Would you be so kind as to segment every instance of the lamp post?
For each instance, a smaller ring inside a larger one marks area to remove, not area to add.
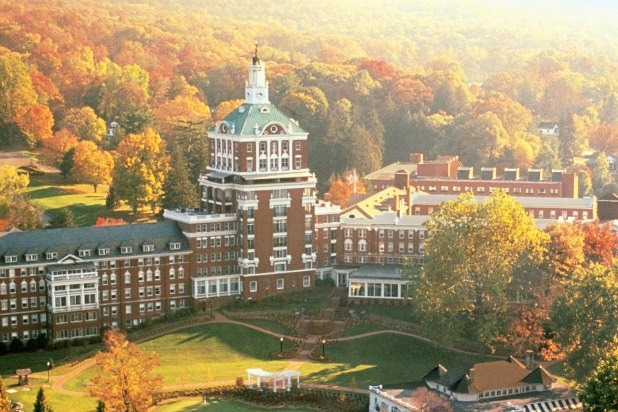
[[[280,337],[280,352],[283,352],[283,346],[284,338],[282,337]]]
[[[325,346],[326,340],[323,338],[321,342],[322,344],[322,358],[325,358]]]
[[[47,373],[48,377],[47,382],[51,381],[50,380],[50,371],[52,364],[50,360],[49,359],[46,363],[47,369]]]

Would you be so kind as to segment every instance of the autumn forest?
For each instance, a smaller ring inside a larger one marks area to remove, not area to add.
[[[503,165],[549,169],[571,166],[585,148],[614,153],[618,148],[618,75],[615,15],[594,3],[580,13],[584,4],[556,1],[519,3],[522,10],[482,1],[388,2],[377,1],[301,2],[241,1],[112,1],[34,0],[26,2],[1,1],[0,31],[0,144],[2,148],[43,147],[56,154],[57,165],[65,176],[94,186],[111,183],[110,204],[125,200],[132,208],[159,207],[166,189],[164,179],[195,182],[209,160],[204,131],[239,104],[254,41],[259,41],[260,58],[266,63],[272,101],[310,133],[310,167],[318,177],[320,192],[326,192],[332,179],[354,168],[362,175],[388,163],[406,159],[409,152],[424,152],[428,158],[442,154],[457,154],[469,166]],[[113,164],[129,164],[137,146],[150,147],[148,180],[159,182],[134,199],[113,181],[128,180]],[[539,137],[535,128],[542,120],[561,124],[561,137]],[[120,124],[113,139],[106,137],[108,123],[114,121]],[[189,205],[197,202],[194,193],[174,195]],[[168,183],[168,191],[182,186]]]

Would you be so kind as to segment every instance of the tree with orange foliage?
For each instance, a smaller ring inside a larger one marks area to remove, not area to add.
[[[96,361],[101,370],[101,374],[94,376],[91,380],[93,384],[90,388],[90,394],[105,402],[105,411],[139,412],[147,410],[151,406],[153,401],[152,394],[162,387],[162,377],[158,375],[152,375],[152,371],[159,365],[159,354],[144,352],[134,344],[129,342],[124,334],[113,329],[109,329],[105,334],[104,340],[107,349],[103,352],[97,352]]]
[[[61,129],[55,133],[52,137],[44,142],[45,146],[57,152],[62,155],[77,145],[79,141],[78,137],[73,133],[67,129]]]
[[[581,226],[563,222],[552,224],[544,230],[549,234],[550,240],[548,246],[548,257],[547,264],[552,275],[556,275],[560,277],[567,277],[583,264],[585,260],[584,251],[583,253],[585,241]]]
[[[614,250],[618,249],[618,239],[611,229],[608,225],[601,225],[597,223],[588,224],[582,225],[582,230],[585,238],[583,249],[585,255],[587,259],[596,262],[609,266],[612,264],[614,254]]]
[[[365,187],[361,180],[358,179],[355,172],[350,172],[347,178],[338,178],[334,176],[330,178],[329,200],[334,204],[345,206],[353,193],[365,193],[366,191]]]
[[[52,128],[54,124],[54,120],[53,115],[48,106],[39,103],[22,108],[17,114],[15,118],[15,122],[20,128],[26,139],[26,140],[30,147],[34,147],[40,142],[47,140],[53,136]]]

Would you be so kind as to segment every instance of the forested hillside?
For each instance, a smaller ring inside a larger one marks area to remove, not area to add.
[[[588,145],[607,152],[618,151],[618,13],[608,2],[520,1],[516,6],[478,0],[444,1],[266,1],[118,1],[62,0],[17,2],[0,0],[0,23],[0,145],[5,148],[25,146],[49,148],[57,153],[58,164],[67,176],[95,185],[122,175],[112,170],[129,150],[123,136],[140,134],[154,150],[173,154],[175,161],[160,163],[152,175],[178,175],[177,164],[188,165],[188,179],[195,182],[209,155],[203,137],[206,129],[232,109],[243,94],[246,69],[256,40],[270,80],[271,100],[310,132],[311,165],[324,192],[330,177],[356,168],[362,175],[388,162],[406,159],[409,152],[422,151],[430,158],[438,154],[458,154],[468,166],[500,164],[548,169],[569,166]],[[561,138],[537,136],[538,121],[560,122]],[[118,136],[109,142],[105,137],[106,123],[119,122]],[[139,204],[156,207],[165,189],[158,186],[155,195]],[[107,168],[93,172],[87,161],[95,155]]]

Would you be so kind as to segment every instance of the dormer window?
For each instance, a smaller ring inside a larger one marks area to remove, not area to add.
[[[153,252],[154,250],[154,245],[150,244],[147,244],[142,246],[143,252]]]
[[[169,246],[170,250],[179,250],[181,247],[181,243],[179,242],[170,242]]]
[[[110,252],[110,248],[99,248],[98,251],[98,255],[100,256],[104,256],[109,254]]]
[[[58,253],[56,252],[46,252],[46,259],[49,260],[57,259],[58,257]]]
[[[130,246],[123,246],[120,248],[121,254],[128,254],[132,253],[132,247]]]
[[[38,254],[34,253],[30,253],[25,255],[25,258],[27,262],[37,261],[38,259]]]
[[[6,256],[5,257],[5,263],[13,263],[17,262],[17,256],[15,255],[8,255]]]
[[[80,257],[86,257],[91,256],[91,250],[87,249],[82,249],[78,251],[79,258]]]

